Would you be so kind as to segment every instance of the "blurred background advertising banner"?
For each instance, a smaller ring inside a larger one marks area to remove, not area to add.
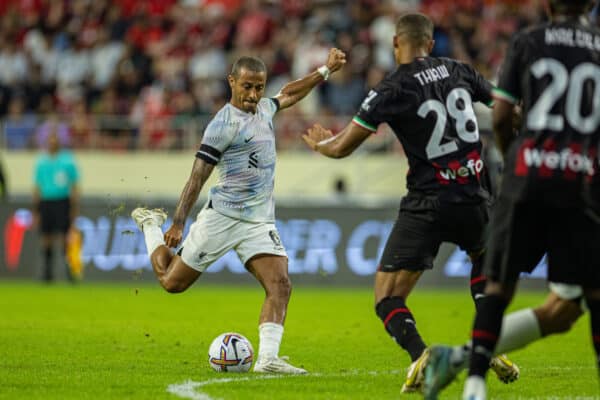
[[[293,205],[283,204],[277,207],[277,227],[289,258],[289,270],[295,283],[355,285],[371,285],[378,261],[397,214],[397,205],[391,204],[368,207],[349,204]],[[85,267],[84,280],[107,280],[154,279],[143,236],[129,216],[129,211],[140,202],[132,200],[113,200],[109,201],[84,199],[76,225],[83,235],[82,254]],[[35,278],[39,276],[40,255],[37,247],[38,235],[33,225],[32,215],[25,202],[12,202],[0,210],[0,220],[3,221],[0,278]],[[447,285],[465,285],[470,269],[468,255],[451,245],[445,243],[440,249],[433,271],[424,273],[422,284]],[[211,266],[201,279],[216,283],[239,282],[253,282],[253,278],[249,275],[232,250]],[[545,263],[541,264],[532,277],[545,278]],[[172,210],[176,204],[172,203],[148,204]],[[186,232],[199,209],[200,201],[186,224]],[[171,221],[167,220],[164,229],[169,226]]]

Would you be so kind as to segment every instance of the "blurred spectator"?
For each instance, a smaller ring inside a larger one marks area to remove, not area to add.
[[[0,44],[0,84],[7,87],[15,88],[24,83],[28,70],[28,61],[22,48],[18,47],[14,37],[5,37],[3,41]]]
[[[172,115],[167,99],[168,93],[161,86],[152,86],[144,89],[137,101],[132,110],[131,119],[135,124],[140,126],[138,138],[139,144],[141,148],[154,150],[165,149],[170,149],[173,143],[174,139],[169,133],[170,119]]]
[[[342,69],[337,74],[332,76],[325,88],[325,99],[324,104],[334,115],[350,115],[356,112],[360,104],[366,95],[364,79],[358,75],[353,74],[350,69]]]
[[[91,51],[91,82],[93,91],[99,93],[105,89],[112,81],[115,74],[116,66],[125,53],[125,45],[121,42],[115,40],[111,40],[108,32],[106,28],[102,27],[98,29],[96,40]],[[93,97],[97,97],[95,94]]]
[[[70,125],[69,127],[71,148],[76,149],[93,148],[96,143],[97,129],[94,120],[88,112],[86,104],[84,100],[80,100],[74,105],[73,110],[70,116]]]
[[[79,182],[79,172],[71,153],[61,148],[61,141],[56,131],[51,131],[45,138],[43,145],[48,150],[40,154],[36,162],[34,177],[33,204],[33,214],[41,234],[41,250],[43,259],[42,274],[43,280],[49,282],[53,280],[54,275],[53,271],[54,241],[57,237],[63,255],[66,255],[66,237],[68,232],[73,226],[73,222],[78,214],[79,194],[78,186]],[[67,277],[72,279],[69,267],[65,264]]]
[[[189,73],[190,77],[193,81],[204,80],[210,80],[221,79],[224,70],[227,70],[228,65],[226,55],[222,48],[214,47],[206,40],[208,39],[199,38],[196,42],[193,54],[189,62]]]
[[[134,129],[127,118],[121,117],[128,109],[126,101],[118,97],[115,89],[108,89],[102,93],[102,97],[93,105],[92,111],[95,117],[99,147],[103,149],[120,150],[127,150],[133,145]]]
[[[22,87],[20,91],[16,91],[13,95],[19,95],[24,97],[26,110],[39,113],[44,111],[40,109],[40,105],[43,98],[49,96],[51,99],[55,89],[55,85],[46,83],[45,84],[42,78],[40,65],[32,64],[30,70],[27,80]]]
[[[250,49],[267,45],[270,41],[273,30],[273,22],[270,15],[261,4],[260,0],[246,0],[244,3],[244,8],[238,21],[235,40],[236,47],[244,49]]]
[[[44,149],[50,138],[56,136],[61,147],[66,147],[70,145],[71,140],[69,127],[65,122],[61,121],[59,117],[55,112],[47,116],[45,121],[38,126],[35,135],[35,142],[40,149]]]
[[[6,147],[9,149],[26,149],[32,147],[34,143],[34,134],[37,124],[36,116],[30,113],[26,113],[24,99],[21,97],[14,97],[9,104],[9,109],[4,121],[4,131],[6,143]]]
[[[511,34],[522,27],[545,18],[541,0],[465,0],[447,1],[425,0],[359,0],[355,1],[265,0],[81,0],[59,1],[35,0],[22,1],[8,0],[0,3],[0,117],[8,118],[10,100],[16,96],[24,99],[23,114],[36,113],[41,120],[48,114],[57,114],[71,126],[79,147],[99,146],[111,149],[129,149],[144,146],[163,149],[191,145],[196,134],[187,122],[194,112],[201,118],[219,109],[230,96],[221,72],[229,70],[231,61],[242,54],[260,56],[267,64],[269,77],[267,95],[287,81],[304,75],[318,66],[330,46],[337,46],[348,54],[347,72],[312,94],[292,111],[298,121],[288,126],[300,126],[317,113],[330,112],[341,118],[356,111],[356,99],[394,68],[391,38],[397,17],[405,12],[418,10],[430,15],[436,24],[434,56],[446,56],[470,63],[489,79],[494,80]],[[84,133],[84,126],[99,130],[96,141],[93,134]],[[82,108],[94,113],[94,118],[83,118]],[[187,130],[188,141],[181,142],[181,127]],[[296,147],[294,141],[285,140],[279,145]],[[97,113],[110,113],[107,118]]]

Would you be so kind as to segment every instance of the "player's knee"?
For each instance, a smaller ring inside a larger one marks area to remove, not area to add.
[[[288,299],[291,295],[292,287],[291,281],[287,275],[286,275],[275,278],[270,286],[267,290],[267,294],[273,296],[284,299]]]
[[[577,319],[579,315],[565,314],[558,314],[553,317],[543,330],[546,335],[551,334],[556,334],[568,332],[571,328]]]
[[[177,293],[181,293],[187,289],[188,285],[187,285],[180,281],[176,280],[163,279],[161,282],[162,287],[168,292],[173,294]]]
[[[574,300],[565,300],[561,299],[550,306],[546,305],[535,311],[536,312],[543,335],[557,334],[569,331],[574,324],[582,314],[583,312],[578,302]]]

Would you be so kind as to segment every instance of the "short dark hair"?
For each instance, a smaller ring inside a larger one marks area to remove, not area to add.
[[[231,73],[234,77],[238,77],[242,68],[254,72],[266,72],[266,66],[262,60],[256,57],[246,56],[242,56],[235,62],[232,68]]]
[[[416,46],[421,46],[426,45],[429,41],[433,39],[433,34],[434,26],[432,21],[426,15],[419,13],[408,13],[410,14],[405,14],[399,17],[396,24],[396,36],[405,35],[412,44]]]
[[[549,2],[551,7],[554,12],[573,14],[582,14],[586,12],[592,5],[592,0],[550,0]]]

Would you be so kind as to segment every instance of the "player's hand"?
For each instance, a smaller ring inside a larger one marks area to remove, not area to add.
[[[172,248],[177,247],[181,240],[183,235],[183,227],[178,225],[173,224],[165,233],[164,236],[165,243],[168,247]]]
[[[307,143],[310,148],[318,152],[318,143],[333,138],[334,136],[331,130],[326,129],[319,124],[315,124],[313,127],[308,129],[306,134],[302,136],[303,140]]]
[[[344,52],[336,48],[331,48],[329,52],[328,59],[326,65],[329,69],[331,73],[332,73],[342,68],[342,67],[346,62],[346,56]]]

